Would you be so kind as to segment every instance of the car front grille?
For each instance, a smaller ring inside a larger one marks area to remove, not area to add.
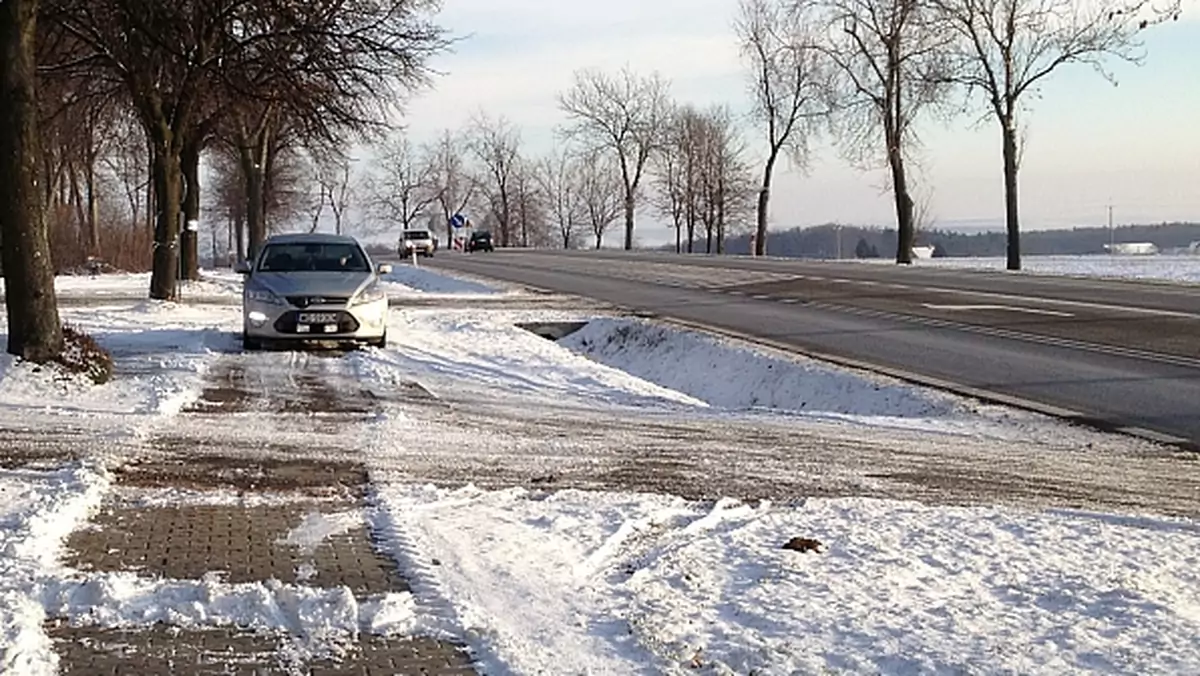
[[[303,308],[307,308],[314,305],[331,305],[344,306],[350,299],[344,296],[318,296],[298,295],[296,296],[287,296],[286,299],[293,307]]]

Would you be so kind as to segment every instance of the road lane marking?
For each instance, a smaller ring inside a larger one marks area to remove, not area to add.
[[[1200,319],[1200,314],[1181,311],[1164,310],[1078,301],[1062,299],[1036,297],[980,291],[964,290],[935,287],[919,287],[919,290],[932,293],[971,296],[1014,302],[1061,306],[1106,311],[1190,319]]]
[[[1075,315],[1071,313],[1016,306],[988,304],[942,304],[922,303],[924,307],[937,310],[958,311],[1006,311],[1063,317],[1074,317]]]

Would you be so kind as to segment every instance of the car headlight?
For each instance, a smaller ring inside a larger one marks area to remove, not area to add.
[[[386,295],[382,288],[377,284],[373,284],[362,291],[352,300],[351,305],[356,306],[386,299]]]
[[[269,290],[258,288],[245,289],[244,296],[245,300],[273,305],[285,305],[284,301]]]

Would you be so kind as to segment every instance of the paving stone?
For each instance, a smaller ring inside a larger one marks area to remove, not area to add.
[[[308,664],[289,663],[286,658],[288,637],[229,629],[186,630],[161,626],[138,630],[73,627],[61,622],[50,622],[46,627],[60,660],[59,673],[63,676],[155,676],[162,674],[185,676],[266,676],[300,674],[331,676],[402,674],[441,676],[453,676],[478,673],[468,653],[461,647],[427,638],[389,638],[369,636],[345,648],[345,655],[338,659],[317,659]]]
[[[135,571],[143,575],[172,579],[200,579],[212,572],[222,572],[221,578],[230,583],[254,582],[274,579],[285,583],[327,587],[346,586],[360,598],[375,594],[409,589],[394,561],[374,548],[365,523],[328,538],[308,552],[284,540],[310,513],[342,513],[357,508],[357,503],[300,503],[247,506],[225,505],[126,506],[109,504],[94,516],[88,527],[76,530],[67,540],[64,561],[80,570],[102,572]]]

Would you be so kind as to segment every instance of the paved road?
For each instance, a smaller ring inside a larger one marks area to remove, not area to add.
[[[892,373],[995,398],[1034,402],[1046,410],[1110,428],[1154,432],[1200,449],[1200,287],[870,264],[627,253],[503,251],[492,255],[442,255],[427,265],[594,298],[627,308],[748,336],[783,347],[854,364],[868,364]]]

